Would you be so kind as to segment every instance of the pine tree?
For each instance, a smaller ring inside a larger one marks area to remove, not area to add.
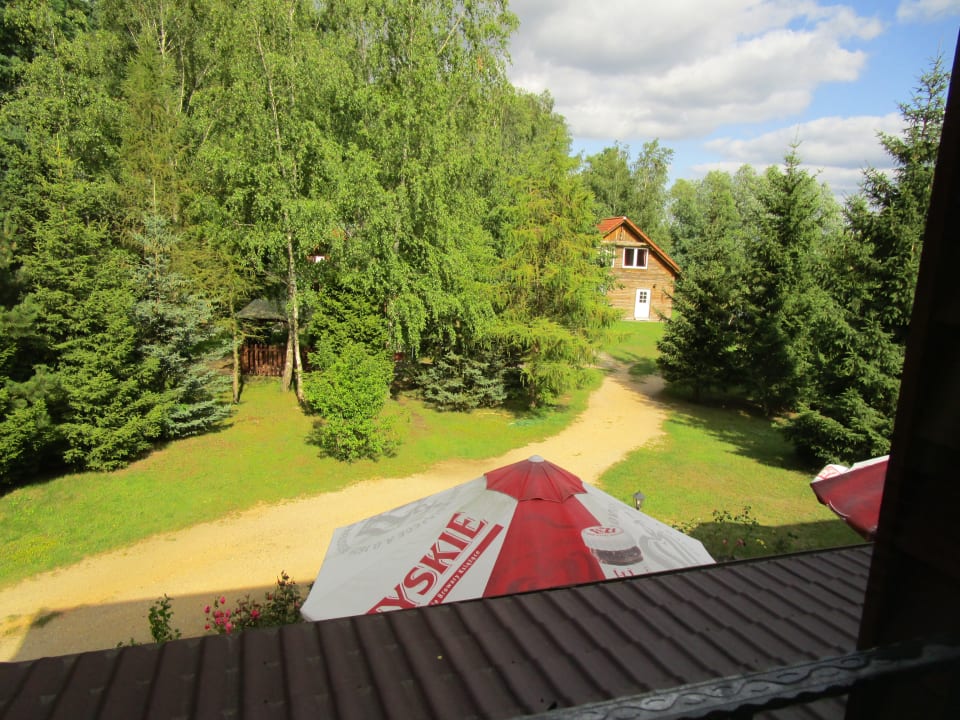
[[[948,78],[939,57],[922,76],[910,104],[899,105],[906,126],[901,136],[881,135],[881,142],[896,165],[892,177],[872,168],[865,173],[862,195],[853,198],[846,208],[847,232],[828,257],[829,269],[824,273],[831,308],[811,328],[811,342],[816,350],[812,364],[813,389],[788,428],[788,434],[801,451],[821,461],[850,462],[888,453],[892,431],[925,222],[943,119]]]
[[[808,317],[816,310],[814,268],[828,238],[837,229],[835,205],[809,173],[801,168],[799,155],[794,147],[786,156],[784,170],[774,167],[768,169],[759,199],[760,210],[755,222],[755,235],[745,241],[746,269],[739,365],[747,392],[769,414],[794,408],[805,392],[808,378],[806,329]]]
[[[664,333],[658,344],[658,365],[665,380],[691,390],[696,400],[712,389],[725,390],[738,383],[738,326],[741,303],[740,285],[744,264],[741,241],[741,222],[734,198],[732,179],[724,173],[713,171],[701,181],[674,188],[674,199],[683,205],[674,209],[673,236],[685,238],[684,265],[674,288],[672,317],[665,319]]]
[[[167,222],[159,216],[146,216],[143,232],[135,237],[141,249],[141,261],[131,277],[139,296],[132,310],[138,333],[141,382],[158,392],[158,405],[163,411],[162,439],[170,439],[202,433],[214,427],[230,413],[222,397],[227,380],[210,369],[209,360],[224,355],[224,344],[215,325],[211,303],[195,293],[185,278],[171,270],[171,256],[175,251],[177,239],[170,231]]]

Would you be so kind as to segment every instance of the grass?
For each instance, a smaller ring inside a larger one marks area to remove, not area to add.
[[[363,479],[406,476],[423,470],[441,460],[490,458],[557,433],[584,410],[590,392],[598,386],[602,375],[593,372],[590,386],[571,393],[559,409],[522,413],[488,410],[469,413],[440,413],[404,396],[389,405],[407,438],[394,458],[345,464],[319,455],[316,447],[306,442],[314,421],[300,412],[292,394],[281,392],[278,381],[254,381],[246,387],[236,414],[221,431],[171,443],[119,472],[72,474],[16,490],[0,498],[0,587],[33,575],[75,562],[84,557],[124,546],[158,533],[176,530],[263,504],[336,490]]]
[[[492,410],[469,413],[439,413],[406,396],[389,404],[404,429],[405,441],[394,458],[345,464],[318,456],[317,448],[307,443],[313,420],[299,412],[292,394],[281,392],[276,381],[250,382],[235,415],[221,431],[172,443],[121,471],[64,476],[45,483],[18,489],[0,498],[0,586],[160,533],[179,529],[268,503],[336,490],[363,479],[407,476],[445,459],[493,457],[559,432],[585,408],[590,391],[599,385],[601,374],[594,372],[592,385],[571,394],[557,410],[518,414]],[[810,469],[799,467],[787,443],[769,421],[744,411],[697,405],[667,398],[670,414],[660,441],[635,451],[601,477],[601,486],[629,504],[638,489],[648,496],[643,510],[658,518],[681,526],[704,541],[715,557],[756,555],[767,552],[848,544],[860,539],[816,500],[809,489]],[[617,360],[631,364],[634,375],[655,373],[656,341],[663,329],[659,323],[622,322],[616,326],[605,351]]]
[[[778,552],[861,543],[862,539],[817,501],[808,485],[813,472],[798,461],[791,447],[770,421],[744,409],[697,405],[666,395],[669,417],[663,427],[665,435],[650,445],[636,450],[602,476],[599,483],[608,492],[631,505],[634,492],[641,491],[645,494],[644,511],[663,521],[674,524],[704,541],[709,551],[717,558],[747,557]],[[653,323],[631,323],[635,327],[623,329],[621,340],[608,351],[613,357],[646,367],[655,364],[655,343],[663,327]]]

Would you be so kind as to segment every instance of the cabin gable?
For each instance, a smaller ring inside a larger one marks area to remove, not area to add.
[[[602,238],[602,244],[606,252],[615,281],[606,293],[611,305],[621,310],[624,320],[657,320],[671,316],[674,287],[680,267],[637,226],[626,217],[615,217],[602,220],[598,225]]]

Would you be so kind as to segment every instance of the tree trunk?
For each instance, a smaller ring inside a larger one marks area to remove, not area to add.
[[[239,403],[240,395],[241,375],[239,349],[241,341],[239,330],[239,323],[236,317],[234,304],[231,299],[230,306],[230,311],[232,327],[232,382],[233,404]]]
[[[296,392],[299,402],[303,403],[305,399],[303,390],[302,365],[299,338],[299,319],[296,268],[292,234],[288,232],[287,239],[288,267],[288,298],[290,306],[290,337],[292,341],[292,348],[288,345],[288,364],[292,361],[293,368],[296,378]],[[289,355],[291,348],[293,357]]]
[[[288,322],[288,333],[287,344],[284,367],[282,378],[282,387],[284,391],[289,391],[293,376],[293,343],[292,324]]]

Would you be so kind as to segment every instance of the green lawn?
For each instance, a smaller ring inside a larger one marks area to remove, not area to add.
[[[593,374],[593,385],[573,393],[559,410],[517,414],[501,411],[477,411],[468,414],[436,412],[407,397],[389,404],[407,436],[395,458],[346,464],[318,456],[317,448],[306,442],[313,420],[300,414],[292,394],[281,392],[277,381],[254,381],[247,386],[234,418],[219,432],[175,442],[121,471],[66,476],[11,492],[0,499],[0,586],[163,532],[175,530],[265,503],[335,490],[362,479],[408,476],[444,459],[492,457],[559,432],[584,409],[590,391],[600,383],[600,373]],[[682,525],[704,541],[716,557],[732,546],[738,555],[854,543],[859,539],[816,501],[808,486],[810,471],[797,466],[789,447],[768,421],[737,410],[698,406],[668,398],[671,411],[662,440],[634,452],[600,478],[605,489],[629,503],[637,489],[648,495],[644,509],[657,518]],[[632,364],[639,375],[654,373],[655,343],[663,327],[657,323],[619,323],[606,350],[614,358]],[[748,504],[751,509],[744,523],[732,519]],[[730,512],[716,522],[713,511]]]
[[[641,491],[646,495],[644,510],[656,518],[679,526],[704,541],[715,557],[746,557],[769,553],[844,545],[863,541],[830,511],[818,503],[809,486],[813,469],[800,466],[789,444],[768,420],[742,409],[697,405],[664,395],[671,414],[664,426],[665,436],[646,447],[637,450],[601,476],[600,484],[613,495],[631,504],[634,492]],[[631,327],[621,328],[622,337],[609,351],[612,356],[646,368],[654,364],[656,339],[662,331],[662,325],[654,323],[630,323]]]
[[[406,439],[395,457],[347,464],[318,456],[318,449],[305,441],[314,422],[299,411],[293,394],[281,392],[278,381],[261,380],[248,383],[234,417],[222,431],[174,442],[119,472],[69,475],[11,492],[0,499],[0,587],[40,572],[69,564],[89,555],[123,546],[157,533],[183,528],[265,503],[336,490],[362,479],[407,476],[445,459],[493,457],[559,432],[583,410],[590,392],[598,386],[602,375],[595,372],[590,386],[570,394],[562,408],[526,413],[486,410],[469,413],[439,413],[405,397],[389,403],[389,411],[397,417]]]

